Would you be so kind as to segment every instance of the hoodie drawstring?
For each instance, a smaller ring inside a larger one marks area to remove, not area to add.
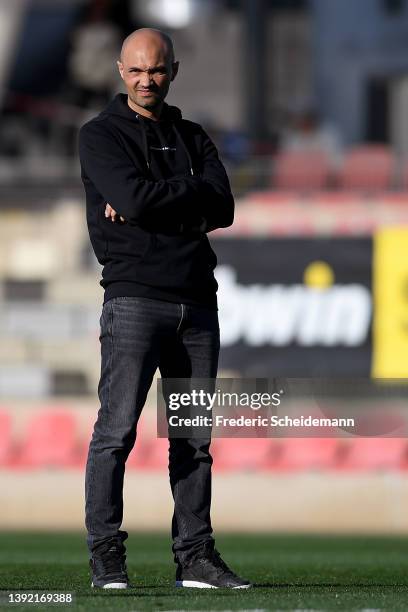
[[[144,121],[139,114],[136,115],[139,120],[141,126],[142,132],[143,145],[146,163],[148,170],[150,170],[150,161],[151,163],[150,150],[148,144],[146,127]],[[191,175],[194,175],[194,171],[191,156],[185,143],[181,135],[174,122],[172,122],[171,125],[174,132],[176,136],[187,157],[190,171]],[[160,130],[157,131],[159,132],[158,136],[161,142],[160,134]]]
[[[187,147],[180,133],[175,124],[176,123],[172,123],[172,126],[177,138],[179,139],[180,143],[186,154],[188,161],[191,174],[194,175],[193,165],[192,163],[192,159]]]
[[[150,152],[148,144],[147,137],[146,128],[143,119],[140,119],[140,115],[136,115],[139,120],[141,126],[142,132],[143,145],[145,157],[145,159],[147,166],[148,170],[150,170]]]

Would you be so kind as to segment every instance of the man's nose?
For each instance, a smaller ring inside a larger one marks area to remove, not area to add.
[[[151,82],[151,75],[145,72],[143,72],[140,76],[140,85],[144,87],[149,87]]]

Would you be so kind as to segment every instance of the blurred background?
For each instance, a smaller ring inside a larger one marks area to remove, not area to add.
[[[158,27],[172,35],[180,70],[166,101],[182,108],[184,117],[201,123],[214,140],[229,174],[236,201],[235,225],[209,234],[218,258],[219,305],[222,340],[219,375],[257,377],[406,378],[408,367],[408,0],[69,0],[0,0],[0,468],[3,481],[0,528],[83,529],[83,480],[87,449],[99,405],[97,394],[100,366],[99,321],[102,304],[101,271],[88,238],[77,148],[77,130],[123,88],[115,65],[123,38],[138,27]],[[402,511],[408,499],[408,451],[404,438],[214,440],[214,525],[215,529],[383,532],[408,532],[408,514]],[[168,529],[172,503],[167,480],[167,441],[156,439],[155,387],[151,391],[140,425],[140,434],[127,466],[125,528]]]

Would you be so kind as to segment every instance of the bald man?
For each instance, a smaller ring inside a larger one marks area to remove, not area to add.
[[[175,59],[172,41],[165,33],[148,28],[135,31],[124,41],[118,67],[128,93],[116,96],[106,109],[80,129],[79,148],[90,238],[97,259],[103,267],[101,285],[105,291],[100,321],[101,375],[98,387],[100,406],[89,449],[85,481],[86,497],[85,518],[93,586],[103,588],[129,588],[124,541],[129,535],[121,529],[123,515],[123,483],[126,460],[135,443],[137,424],[157,367],[163,378],[216,378],[220,342],[214,269],[217,261],[206,234],[215,229],[232,225],[234,213],[234,202],[227,176],[213,143],[200,125],[183,119],[180,109],[165,103],[170,84],[177,75],[179,64]],[[173,552],[176,565],[176,586],[206,588],[247,588],[251,585],[230,570],[214,547],[210,515],[211,493],[211,470],[210,437],[202,438],[171,438],[169,452],[170,483],[174,502],[172,525]]]

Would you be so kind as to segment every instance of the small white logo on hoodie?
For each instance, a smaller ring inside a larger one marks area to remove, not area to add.
[[[151,151],[152,150],[163,151],[171,150],[172,151],[176,151],[176,147],[163,146],[163,147],[150,146]]]

